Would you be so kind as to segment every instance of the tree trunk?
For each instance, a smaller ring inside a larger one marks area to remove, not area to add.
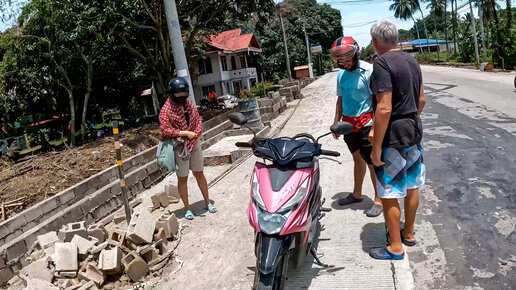
[[[453,31],[454,49],[454,54],[457,54],[457,44],[458,46],[457,37],[457,9],[456,3],[457,5],[457,0],[451,0],[452,7],[452,11],[453,27],[452,25]],[[455,6],[454,4],[455,2]]]
[[[447,62],[451,61],[450,60],[450,56],[448,39],[448,35],[447,18],[447,0],[444,0],[444,22],[444,29],[446,44],[447,58]]]
[[[502,62],[502,66],[503,66],[504,58],[505,57],[501,43],[502,39],[500,32],[500,25],[496,9],[496,5],[495,1],[490,1],[492,6],[493,11],[493,15],[495,23],[495,27],[494,27],[496,34],[496,36],[497,40],[495,44],[498,56],[501,59],[492,60],[495,62],[499,60],[503,61]]]
[[[416,21],[413,17],[412,15],[411,17],[415,25],[416,29],[417,36],[419,41],[419,45],[420,53],[422,53],[425,59],[426,57],[426,55],[423,49],[422,50],[421,42],[420,38],[421,39],[419,31],[419,28]]]
[[[507,31],[511,31],[510,30],[512,27],[512,11],[511,0],[506,0],[506,4],[507,18],[507,24],[506,22],[507,27]]]
[[[76,124],[75,108],[73,92],[74,91],[68,90],[69,103],[70,109],[70,120],[71,130],[70,135],[71,141],[71,145],[73,148],[76,144],[75,135],[76,131],[76,127],[75,122]]]
[[[426,21],[424,20],[424,16],[421,8],[419,6],[419,10],[421,14],[422,20],[424,27],[426,39],[427,48],[429,56],[429,58],[431,57],[431,53],[428,41],[428,33],[426,25]]]
[[[82,134],[82,139],[83,145],[85,142],[86,144],[85,139],[87,128],[86,119],[87,115],[87,111],[89,99],[91,95],[92,90],[93,74],[93,66],[91,61],[89,60],[83,55],[83,58],[86,63],[87,67],[87,75],[86,79],[87,85],[87,91],[85,95],[82,113],[82,120],[81,124]]]
[[[437,15],[435,15],[434,20],[434,38],[435,40],[439,39],[437,37],[438,28],[437,30]],[[440,61],[440,54],[439,43],[437,43],[437,60]]]

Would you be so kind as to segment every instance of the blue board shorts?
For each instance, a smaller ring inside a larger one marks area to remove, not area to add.
[[[405,148],[394,148],[388,147],[382,148],[382,160],[386,164],[381,167],[375,167],[377,189],[379,198],[387,199],[398,198],[404,198],[407,194],[407,190],[419,188],[425,183],[425,179],[426,171],[423,163],[422,148],[420,144]]]

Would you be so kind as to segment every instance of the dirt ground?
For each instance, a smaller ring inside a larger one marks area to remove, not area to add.
[[[24,162],[16,163],[6,159],[0,159],[0,203],[14,203],[20,205],[6,208],[6,218],[31,206],[115,164],[116,160],[113,137],[107,137],[82,146],[57,152],[51,152],[35,156]],[[124,160],[157,144],[160,132],[157,124],[142,127],[124,132],[120,135],[122,147],[122,156]]]

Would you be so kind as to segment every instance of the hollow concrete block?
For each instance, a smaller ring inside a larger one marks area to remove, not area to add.
[[[107,233],[105,227],[101,224],[93,224],[89,226],[87,230],[90,237],[93,237],[97,239],[99,243],[103,243],[106,239],[107,237]]]
[[[134,243],[139,244],[148,244],[152,243],[154,233],[156,224],[150,212],[144,208],[141,208],[139,211],[135,211],[128,226],[127,235]]]
[[[99,263],[98,268],[107,274],[117,274],[121,272],[121,261],[123,257],[123,254],[120,248],[115,246],[111,249],[105,249],[101,251],[99,258]]]
[[[54,256],[55,262],[55,267],[57,272],[76,272],[78,269],[78,249],[76,245],[72,243],[55,243],[55,252]]]
[[[126,273],[130,279],[134,282],[138,281],[146,275],[149,271],[148,265],[136,252],[132,251],[122,259],[122,263],[124,267]]]
[[[171,214],[165,213],[158,218],[156,222],[156,228],[161,229],[159,228],[163,228],[165,232],[166,238],[171,238],[177,234],[179,227],[179,225],[176,217],[175,214]]]

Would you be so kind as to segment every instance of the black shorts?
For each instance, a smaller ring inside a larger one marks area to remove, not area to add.
[[[344,139],[351,153],[358,151],[360,151],[360,154],[367,164],[372,164],[371,155],[372,150],[372,146],[369,140],[369,133],[372,127],[369,126],[361,128],[358,132],[352,132],[349,134],[344,136]]]

